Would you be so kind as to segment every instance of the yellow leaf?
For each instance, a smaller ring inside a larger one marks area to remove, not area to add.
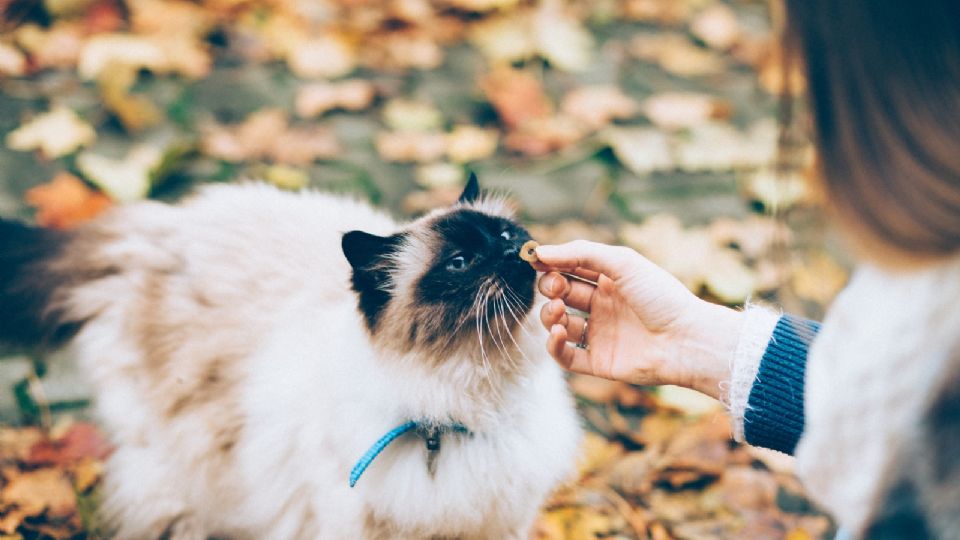
[[[795,268],[792,283],[795,293],[802,298],[816,302],[822,305],[828,304],[846,284],[848,277],[848,273],[828,255],[824,252],[814,254],[808,261]]]
[[[112,64],[123,64],[137,69],[144,68],[157,72],[166,72],[168,65],[167,56],[163,49],[157,43],[146,37],[129,34],[115,33],[96,35],[88,40],[81,49],[78,67],[79,74],[85,79],[90,80],[95,79]]]
[[[722,102],[710,95],[684,92],[663,92],[647,98],[642,105],[643,112],[654,124],[662,128],[670,130],[692,127],[710,120],[725,109]]]
[[[421,101],[398,98],[385,103],[383,110],[383,119],[386,125],[396,131],[431,131],[440,128],[443,122],[443,117],[441,113],[433,104]]]
[[[377,134],[375,141],[376,148],[381,157],[389,161],[402,162],[432,162],[438,160],[446,152],[446,138],[444,134],[425,132],[382,132]]]
[[[359,79],[354,79],[335,83],[319,82],[310,84],[298,89],[295,100],[295,106],[298,116],[306,118],[319,116],[328,111],[339,108],[351,111],[358,111],[370,106],[376,94],[376,90],[371,82]]]
[[[48,515],[63,517],[72,514],[76,508],[76,499],[72,485],[63,472],[57,469],[41,469],[27,472],[15,477],[0,491],[0,499],[3,503],[15,505],[28,516],[37,516],[47,510]]]
[[[92,127],[81,119],[73,110],[63,106],[57,105],[53,109],[34,118],[8,134],[6,138],[6,145],[12,149],[24,151],[39,149],[46,158],[56,158],[74,152],[79,148],[93,143],[96,138],[96,133]]]
[[[283,189],[292,190],[299,190],[306,186],[309,182],[309,177],[307,173],[300,169],[284,165],[273,165],[266,168],[263,174],[263,178],[269,182]]]

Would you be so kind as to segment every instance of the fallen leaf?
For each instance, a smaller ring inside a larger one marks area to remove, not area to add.
[[[663,92],[645,99],[641,106],[643,113],[656,125],[667,130],[673,130],[692,127],[722,116],[729,113],[729,104],[710,95],[685,92]]]
[[[469,125],[457,125],[446,137],[446,153],[449,159],[455,163],[461,164],[489,157],[496,151],[498,140],[497,130],[485,129]]]
[[[84,33],[78,23],[59,21],[50,27],[45,29],[33,24],[22,25],[14,31],[14,36],[18,45],[29,53],[30,59],[38,68],[73,68],[77,65],[81,49],[85,38]]]
[[[84,79],[93,80],[98,78],[110,65],[125,65],[134,69],[147,69],[159,73],[168,71],[169,64],[167,54],[159,44],[147,37],[130,34],[118,33],[96,35],[87,40],[80,51],[78,62],[78,72]]]
[[[439,187],[428,190],[422,190],[414,191],[406,195],[402,201],[401,205],[402,209],[406,214],[413,215],[418,215],[429,211],[439,207],[449,206],[455,203],[463,189],[461,184],[456,186]]]
[[[721,478],[721,487],[725,504],[736,512],[750,511],[769,511],[775,508],[778,485],[774,478],[766,471],[759,470],[748,466],[734,466],[726,469]]]
[[[713,412],[722,409],[722,405],[716,400],[692,389],[671,385],[664,385],[657,388],[657,399],[664,405],[682,411],[686,414],[691,415],[700,415]]]
[[[593,433],[587,432],[581,444],[580,456],[577,461],[577,466],[580,477],[585,476],[595,472],[605,467],[613,462],[623,454],[623,448],[618,444],[614,444],[602,437]]]
[[[15,76],[22,76],[26,74],[27,64],[26,58],[23,53],[9,44],[0,42],[0,75]]]
[[[290,127],[286,113],[278,109],[263,109],[252,114],[243,122],[233,125],[209,125],[204,128],[200,146],[205,154],[231,162],[258,160],[266,160],[293,165],[306,165],[321,159],[327,159],[337,156],[341,149],[333,130],[320,126]]]
[[[795,267],[792,280],[792,284],[794,291],[799,297],[816,302],[821,305],[828,305],[847,283],[848,275],[847,271],[825,252],[817,252]]]
[[[692,43],[684,36],[679,34],[649,33],[635,36],[630,44],[630,51],[637,58],[658,64],[661,68],[673,74],[686,77],[717,74],[723,72],[727,67],[726,61],[714,51],[698,47]]]
[[[111,66],[102,71],[98,80],[98,84],[103,102],[106,108],[114,114],[128,131],[138,131],[155,124],[161,119],[161,114],[158,108],[148,99],[142,95],[132,95],[131,90],[137,79],[137,71],[132,67],[123,64]]]
[[[561,2],[553,0],[542,0],[533,15],[532,30],[539,52],[552,66],[565,71],[580,71],[588,67],[593,55],[593,37],[582,25],[578,19],[565,12]]]
[[[431,103],[400,98],[389,100],[384,106],[382,113],[384,122],[389,128],[395,131],[434,131],[442,127],[443,117],[440,111]]]
[[[710,47],[720,50],[727,50],[737,44],[741,35],[741,29],[733,9],[722,3],[716,3],[695,16],[690,26],[691,33]]]
[[[91,458],[85,458],[72,468],[72,473],[74,485],[78,493],[84,493],[88,491],[99,481],[103,474],[104,467],[101,461]]]
[[[588,134],[579,121],[563,114],[550,117],[544,118],[536,118],[524,123],[521,127],[508,133],[504,139],[504,147],[511,151],[530,156],[540,156],[569,147],[581,140]]]
[[[642,21],[667,25],[676,25],[686,22],[691,14],[692,2],[672,0],[625,0],[623,7],[624,16],[631,20]]]
[[[111,445],[96,427],[91,424],[83,422],[76,422],[70,426],[64,436],[56,439],[47,439],[40,441],[32,447],[29,457],[24,461],[31,465],[49,465],[62,466],[79,462],[85,459],[103,460],[111,453]]]
[[[76,161],[77,167],[85,177],[113,199],[119,202],[132,202],[145,198],[151,187],[152,174],[162,162],[164,152],[151,145],[141,144],[132,148],[124,158],[116,159],[104,156],[88,151],[79,154]]]
[[[343,37],[332,33],[315,34],[310,38],[292,46],[287,53],[286,59],[291,71],[298,76],[305,78],[333,78],[347,75],[355,69],[357,62],[355,50]]]
[[[670,140],[662,131],[650,128],[610,128],[601,133],[600,138],[608,144],[619,161],[626,167],[635,173],[641,175],[645,175],[658,170],[667,170],[674,167],[674,162]]]
[[[376,135],[375,144],[377,151],[381,157],[389,161],[402,162],[416,162],[425,163],[437,161],[446,153],[446,136],[440,133],[422,132],[401,132],[381,132]]]
[[[608,403],[613,402],[619,391],[618,387],[620,383],[607,379],[586,375],[577,374],[572,376],[569,381],[570,388],[577,396],[596,403]]]
[[[759,280],[755,272],[744,263],[741,256],[732,250],[720,248],[714,251],[709,260],[710,269],[705,276],[705,286],[717,299],[728,305],[740,304],[746,301],[757,288]]]
[[[357,111],[365,109],[371,105],[376,95],[376,89],[371,82],[360,79],[353,79],[334,83],[322,82],[311,83],[300,88],[297,92],[294,106],[298,116],[306,118],[316,117],[335,109],[342,109],[350,111]]]
[[[78,116],[73,110],[58,104],[48,112],[40,114],[21,126],[7,134],[5,142],[8,147],[15,150],[26,151],[37,149],[47,158],[51,159],[72,153],[81,147],[92,144],[96,138],[96,133],[92,127]]]
[[[442,0],[441,3],[463,10],[473,12],[486,12],[494,10],[506,10],[516,6],[520,0]]]
[[[94,218],[112,205],[111,199],[102,193],[91,189],[78,178],[68,173],[63,172],[56,175],[50,182],[33,187],[24,195],[27,204],[37,209],[36,219],[37,225],[59,229],[67,229]]]
[[[463,167],[455,164],[439,162],[421,165],[416,169],[415,176],[416,182],[420,185],[429,188],[453,188],[462,186],[465,180],[465,176]]]
[[[272,165],[265,168],[261,175],[263,179],[272,184],[283,189],[290,190],[298,190],[308,185],[309,181],[309,175],[300,169],[286,165]]]
[[[62,517],[72,514],[76,509],[76,499],[73,487],[63,471],[56,469],[40,469],[38,470],[25,472],[11,480],[0,492],[0,500],[5,504],[16,505],[18,509],[27,516],[39,516],[45,512],[50,516]]]
[[[534,120],[542,120],[551,116],[553,112],[553,107],[544,90],[540,81],[530,73],[526,71],[507,68],[500,68],[493,71],[481,79],[479,85],[485,95],[499,115],[501,120],[508,130],[517,129]]]
[[[566,95],[561,104],[561,109],[563,113],[579,120],[592,129],[599,129],[614,120],[621,120],[630,118],[636,115],[639,109],[638,103],[632,98],[623,93],[621,89],[615,86],[604,85],[584,86],[573,90]]]
[[[764,167],[749,175],[743,184],[748,197],[763,204],[765,209],[770,212],[785,210],[804,203],[810,202],[812,198],[806,178],[800,173],[795,172],[778,174],[772,167]]]

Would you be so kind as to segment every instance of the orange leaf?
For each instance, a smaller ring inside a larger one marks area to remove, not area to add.
[[[95,217],[111,206],[112,202],[107,196],[90,188],[78,178],[68,173],[62,172],[57,175],[49,182],[30,189],[25,196],[26,203],[37,209],[36,221],[40,226],[60,229],[68,229]]]

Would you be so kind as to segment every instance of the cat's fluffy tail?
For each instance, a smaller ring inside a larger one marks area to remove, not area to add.
[[[68,314],[65,300],[70,288],[78,280],[68,256],[75,234],[68,232],[32,227],[17,222],[0,219],[0,341],[10,345],[31,347],[42,346],[53,347],[63,344],[81,327],[82,321],[71,318]]]

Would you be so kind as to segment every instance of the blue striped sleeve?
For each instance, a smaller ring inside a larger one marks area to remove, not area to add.
[[[785,314],[778,321],[759,366],[756,379],[751,389],[744,418],[744,437],[749,444],[773,449],[792,455],[804,429],[804,377],[808,350],[820,327],[819,323]]]

